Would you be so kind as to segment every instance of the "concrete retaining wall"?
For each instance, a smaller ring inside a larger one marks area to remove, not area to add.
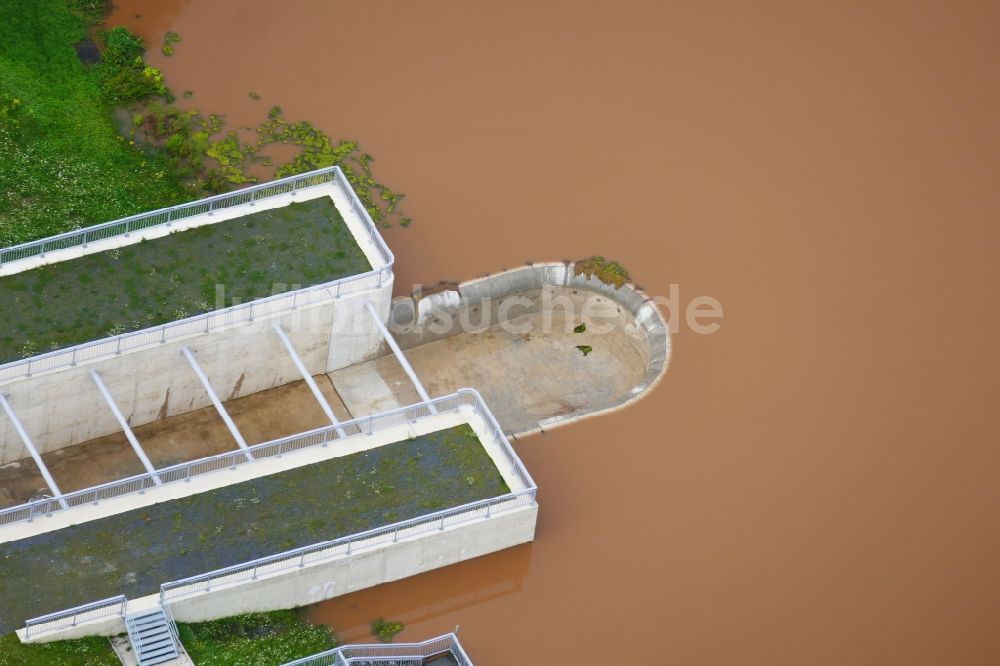
[[[172,602],[171,608],[176,619],[183,622],[205,621],[242,613],[292,608],[315,603],[380,584],[397,580],[531,541],[534,537],[538,506],[534,505],[484,519],[449,527],[444,530],[385,544],[359,553],[296,569],[284,573]]]
[[[382,317],[388,316],[392,286],[391,279],[378,289],[350,295],[279,315],[261,318],[224,329],[167,342],[156,347],[125,352],[120,355],[22,379],[0,386],[36,446],[43,454],[121,430],[88,372],[96,369],[132,427],[211,405],[208,395],[180,350],[186,346],[191,349],[221,400],[229,400],[302,379],[272,326],[281,323],[307,368],[316,375],[370,359],[379,353],[382,341],[363,303],[369,299]],[[8,418],[0,413],[0,465],[29,456]]]
[[[395,543],[388,543],[353,554],[224,587],[171,602],[172,613],[178,622],[200,622],[251,612],[260,612],[301,607],[384,583],[390,582],[532,541],[535,533],[538,504],[494,515],[485,519],[449,526],[443,530],[402,539]],[[24,642],[46,642],[91,636],[112,636],[124,632],[124,623],[120,617],[108,617],[44,634],[25,641],[23,628],[18,633]],[[154,606],[159,600],[158,594],[129,601],[129,611]]]

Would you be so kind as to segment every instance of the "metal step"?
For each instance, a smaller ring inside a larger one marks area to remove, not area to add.
[[[126,615],[126,626],[139,666],[153,666],[178,658],[178,650],[169,625],[163,610],[158,607],[152,610],[141,613]]]

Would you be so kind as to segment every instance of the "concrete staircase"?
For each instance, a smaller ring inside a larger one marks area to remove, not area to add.
[[[178,659],[179,655],[177,646],[174,641],[167,619],[162,608],[158,607],[133,614],[127,614],[125,619],[128,635],[133,647],[139,666],[152,666]]]

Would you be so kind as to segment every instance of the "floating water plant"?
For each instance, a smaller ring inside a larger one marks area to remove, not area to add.
[[[371,629],[372,635],[382,642],[386,643],[390,643],[398,633],[402,631],[404,627],[403,623],[395,621],[388,621],[382,618],[378,618],[372,622]]]
[[[629,282],[630,278],[628,271],[618,262],[606,259],[598,254],[586,259],[576,262],[575,271],[577,275],[584,275],[588,277],[595,277],[605,284],[620,288]]]
[[[178,33],[171,31],[165,33],[162,49],[163,54],[168,57],[173,55],[174,51],[174,44],[178,43],[182,40]]]

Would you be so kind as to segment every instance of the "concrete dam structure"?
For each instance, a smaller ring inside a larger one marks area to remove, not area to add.
[[[161,618],[169,634],[175,621],[201,621],[244,612],[298,607],[533,540],[538,490],[507,439],[627,406],[653,388],[666,372],[670,356],[669,330],[657,305],[632,285],[610,286],[571,263],[531,264],[424,295],[392,298],[394,257],[339,168],[334,167],[0,251],[0,281],[40,280],[32,271],[57,271],[81,261],[122,268],[183,249],[182,240],[210,233],[219,257],[241,257],[274,236],[294,267],[297,248],[284,249],[282,215],[304,215],[320,204],[339,235],[328,243],[306,240],[306,251],[323,258],[304,282],[262,297],[250,278],[271,275],[251,263],[234,282],[249,294],[244,302],[214,307],[96,339],[82,339],[0,365],[0,554],[12,563],[0,584],[0,625],[30,642],[130,632],[140,618]],[[226,522],[227,505],[255,512],[272,533],[254,536],[205,535],[198,521]],[[338,494],[340,524],[322,523],[332,509],[315,491],[338,487],[345,469],[367,470],[372,480]],[[72,582],[55,591],[32,561],[66,572]],[[109,547],[93,535],[136,529],[126,547]],[[154,294],[162,270],[135,269]],[[188,542],[177,550],[163,546],[164,529]],[[91,568],[70,562],[68,553],[85,553]],[[132,293],[127,308],[143,300]]]

